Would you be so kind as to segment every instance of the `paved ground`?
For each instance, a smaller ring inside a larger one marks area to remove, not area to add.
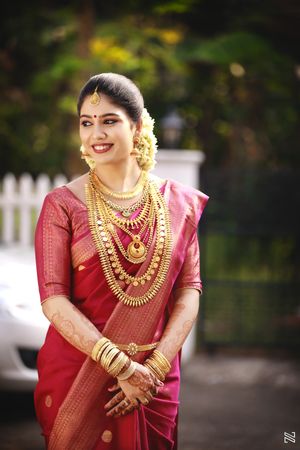
[[[260,357],[215,356],[211,357],[200,355],[184,367],[181,395],[181,408],[179,438],[180,443],[179,450],[257,450],[300,449],[300,363],[289,360],[268,359]],[[34,418],[31,395],[15,395],[1,394],[0,450],[44,450],[43,442],[39,434],[39,430]],[[296,432],[296,443],[283,444],[283,434],[285,432]]]
[[[181,395],[180,445],[179,450],[255,450],[300,449],[300,362],[294,362],[290,360],[278,360],[254,357],[235,357],[221,356],[209,357],[201,356],[194,359],[184,368]],[[296,443],[283,443],[283,434],[285,432],[296,432]]]

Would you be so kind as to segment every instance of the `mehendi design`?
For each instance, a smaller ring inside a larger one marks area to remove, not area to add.
[[[148,391],[153,386],[153,382],[151,378],[150,374],[146,374],[135,371],[135,373],[126,381],[133,386],[137,387],[144,393]]]
[[[87,339],[85,336],[79,334],[78,331],[76,333],[76,328],[72,321],[68,319],[64,318],[59,310],[52,315],[50,319],[54,326],[65,339],[70,343],[85,353],[90,353],[94,345],[94,340]]]

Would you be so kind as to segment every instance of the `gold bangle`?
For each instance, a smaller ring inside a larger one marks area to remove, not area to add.
[[[102,347],[105,343],[110,342],[108,338],[102,337],[96,342],[92,350],[91,354],[91,358],[95,361],[97,362],[98,361],[97,356],[98,352],[100,351]]]
[[[144,365],[154,372],[155,375],[162,381],[164,380],[166,375],[169,371],[171,367],[171,365],[165,356],[159,351],[155,349],[149,358],[145,361]]]
[[[152,355],[155,360],[159,361],[161,365],[167,369],[168,371],[171,369],[171,365],[169,361],[167,359],[159,350],[155,349]]]
[[[106,357],[101,357],[101,363],[104,368],[107,372],[109,371],[109,367],[112,362],[117,354],[119,353],[119,351],[113,344],[111,348],[109,348],[109,351]]]
[[[102,356],[105,351],[106,350],[110,347],[111,343],[111,341],[109,341],[104,344],[103,345],[100,349],[98,353],[96,359],[97,357],[97,362],[99,362],[100,361]]]
[[[157,366],[152,362],[148,361],[147,361],[143,364],[152,372],[153,372],[156,377],[162,381],[164,381],[165,377],[165,373]]]
[[[101,365],[103,365],[103,361],[105,361],[107,356],[111,350],[112,348],[112,344],[110,343],[104,348],[103,349],[103,350],[99,356],[98,362],[99,361]]]
[[[119,352],[119,353],[115,359],[113,361],[109,367],[108,373],[109,372],[113,377],[117,377],[117,376],[125,365],[128,360],[128,358],[123,352]]]
[[[133,360],[130,365],[125,371],[125,372],[117,376],[117,379],[121,381],[126,380],[132,376],[135,371],[136,367],[136,364]]]

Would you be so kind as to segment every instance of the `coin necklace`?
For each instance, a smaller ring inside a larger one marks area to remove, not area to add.
[[[169,268],[171,258],[172,246],[170,221],[169,214],[164,198],[155,183],[151,181],[150,186],[150,195],[154,210],[156,230],[154,249],[149,263],[142,274],[138,276],[130,275],[122,266],[111,235],[107,226],[108,224],[103,215],[103,200],[98,201],[96,194],[89,182],[85,187],[86,201],[88,209],[89,223],[93,239],[97,249],[106,280],[111,290],[117,298],[125,304],[136,307],[144,304],[150,301],[158,292],[162,286],[166,278]],[[141,295],[135,295],[127,294],[123,289],[129,284],[136,287],[145,285],[146,291]],[[124,281],[124,285],[120,285],[120,281]]]

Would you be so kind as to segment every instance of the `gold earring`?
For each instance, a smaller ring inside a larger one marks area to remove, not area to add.
[[[86,159],[84,158],[89,157],[89,154],[87,153],[85,153],[85,149],[83,145],[81,145],[80,148],[81,155],[81,159]]]
[[[139,142],[139,138],[140,137],[136,136],[135,137],[133,140],[133,148],[130,154],[134,156],[140,156],[140,152],[138,148]]]

